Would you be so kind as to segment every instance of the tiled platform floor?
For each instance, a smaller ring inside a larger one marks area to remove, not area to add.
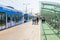
[[[39,25],[32,25],[32,21],[29,22],[25,23],[24,23],[14,27],[1,31],[0,32],[0,40],[40,40],[41,39],[40,35],[41,37],[40,32],[40,22]]]
[[[42,34],[41,32],[42,36],[42,40],[60,40],[59,36],[56,34],[56,30],[55,32],[54,29],[46,23],[41,24],[42,27],[41,28]]]

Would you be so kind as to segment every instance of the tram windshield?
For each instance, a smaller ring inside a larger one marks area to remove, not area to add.
[[[27,15],[23,17],[25,18],[23,19],[28,20],[28,16]]]

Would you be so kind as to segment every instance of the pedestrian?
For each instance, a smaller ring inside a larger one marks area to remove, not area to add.
[[[33,17],[32,20],[32,24],[36,24],[36,17]]]
[[[38,16],[36,19],[36,23],[38,24],[39,20]]]
[[[45,23],[45,17],[42,17],[42,23]]]

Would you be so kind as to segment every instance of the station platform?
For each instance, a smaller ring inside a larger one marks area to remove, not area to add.
[[[40,29],[40,25],[41,26],[39,21],[39,25],[32,25],[32,21],[30,21],[25,23],[24,23],[13,27],[2,31],[0,31],[0,40],[41,40],[41,36],[40,31],[41,33]]]

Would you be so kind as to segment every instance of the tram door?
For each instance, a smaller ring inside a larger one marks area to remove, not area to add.
[[[5,12],[0,12],[0,30],[5,29],[6,25],[6,16]]]
[[[15,24],[14,15],[11,15],[12,19],[12,26],[16,25]]]
[[[12,26],[10,24],[11,18],[10,20],[11,15],[9,13],[7,16],[7,28]]]

